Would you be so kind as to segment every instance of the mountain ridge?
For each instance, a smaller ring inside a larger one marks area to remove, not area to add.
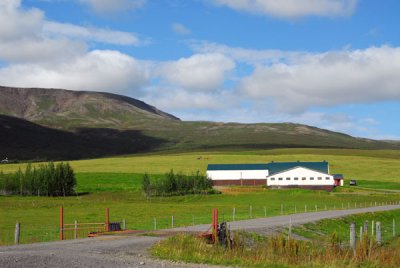
[[[249,124],[196,121],[183,121],[139,100],[120,95],[102,92],[75,91],[56,89],[0,87],[0,124],[0,130],[18,138],[7,144],[3,144],[1,148],[8,148],[9,154],[19,159],[26,159],[30,157],[52,159],[71,159],[114,155],[153,151],[235,150],[289,148],[341,148],[364,149],[400,149],[400,143],[388,142],[362,138],[356,138],[346,134],[295,123],[261,123]],[[68,153],[57,155],[57,150],[63,150],[58,144],[68,147]],[[42,139],[38,133],[45,133],[46,139]],[[54,140],[53,147],[47,141]],[[28,129],[34,129],[34,133],[29,133]],[[63,139],[68,141],[73,145],[69,146]],[[6,128],[13,125],[14,129]],[[30,143],[24,141],[29,139]]]

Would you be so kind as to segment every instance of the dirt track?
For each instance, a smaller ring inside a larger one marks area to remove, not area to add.
[[[35,244],[5,247],[0,247],[0,267],[101,267],[206,267],[206,265],[195,265],[156,260],[152,259],[148,256],[147,249],[162,238],[158,237],[140,236],[103,236],[103,237]],[[323,219],[340,217],[352,214],[399,209],[400,205],[385,206],[344,210],[314,212],[241,221],[230,223],[231,229],[238,229],[249,230],[261,233],[268,233],[277,228],[288,226],[290,219],[293,225],[298,225]],[[198,225],[189,227],[166,230],[166,232],[187,231],[205,231],[210,225]]]

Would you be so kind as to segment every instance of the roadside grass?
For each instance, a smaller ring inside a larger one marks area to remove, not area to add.
[[[251,234],[242,233],[234,235],[234,243],[226,248],[220,245],[209,245],[203,239],[186,234],[182,234],[171,237],[156,244],[151,250],[152,255],[162,259],[195,263],[202,263],[241,267],[398,267],[400,264],[400,248],[395,245],[378,246],[373,240],[365,239],[357,245],[355,250],[340,246],[335,238],[328,241],[299,241],[291,239],[289,240],[283,236],[276,236],[265,238],[261,238]],[[398,244],[399,238],[395,243]]]
[[[349,233],[349,229],[350,223],[355,222],[356,224],[357,239],[360,239],[360,227],[364,226],[364,222],[368,220],[368,234],[372,236],[372,221],[377,222],[381,222],[382,237],[382,241],[390,241],[393,237],[393,220],[395,220],[394,230],[397,237],[400,233],[400,210],[393,210],[391,211],[369,213],[347,216],[342,218],[321,220],[313,223],[309,223],[296,227],[292,227],[292,232],[298,235],[315,240],[328,239],[334,232],[341,241],[348,241],[350,236]],[[376,235],[376,230],[374,230],[374,231]]]

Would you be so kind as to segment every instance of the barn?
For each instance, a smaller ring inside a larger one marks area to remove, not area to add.
[[[334,176],[329,174],[329,164],[327,161],[315,162],[303,162],[298,161],[294,162],[272,162],[265,164],[209,164],[207,170],[207,176],[212,180],[214,185],[265,185],[272,188],[298,188],[315,189],[331,191],[336,186],[343,185],[343,176]]]

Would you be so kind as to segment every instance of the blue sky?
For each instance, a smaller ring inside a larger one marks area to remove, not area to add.
[[[9,86],[65,88],[75,90],[104,91],[127,95],[147,102],[184,120],[199,120],[233,122],[291,122],[302,123],[362,137],[381,139],[400,139],[400,125],[396,120],[400,112],[400,37],[398,33],[400,1],[348,0],[114,0],[1,0],[0,5],[0,84]]]

